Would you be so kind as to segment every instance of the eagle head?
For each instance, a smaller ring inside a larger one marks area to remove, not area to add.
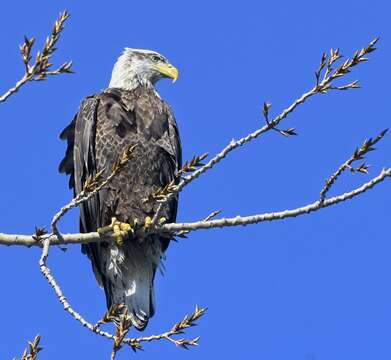
[[[139,49],[125,48],[123,52],[115,64],[113,70],[109,87],[113,87],[131,90],[141,84],[153,86],[157,81],[163,78],[171,78],[174,83],[177,79],[179,74],[178,69],[171,65],[164,56],[154,51]]]

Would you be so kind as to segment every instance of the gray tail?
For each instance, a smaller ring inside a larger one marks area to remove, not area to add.
[[[147,325],[150,318],[154,315],[155,309],[154,286],[154,280],[156,269],[160,261],[161,252],[151,248],[151,243],[147,240],[148,244],[138,244],[137,241],[125,243],[125,246],[119,247],[113,243],[107,249],[107,257],[105,256],[108,261],[101,262],[105,267],[102,278],[103,286],[105,291],[108,308],[117,304],[126,304],[133,326],[142,331]]]

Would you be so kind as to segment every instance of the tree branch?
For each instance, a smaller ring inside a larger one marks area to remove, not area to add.
[[[281,220],[286,218],[299,216],[315,212],[321,209],[332,206],[344,201],[350,200],[373,188],[391,176],[391,168],[381,170],[380,174],[354,190],[326,199],[322,202],[318,200],[310,204],[290,210],[252,215],[243,217],[241,216],[205,221],[182,223],[171,223],[165,224],[149,229],[149,233],[176,233],[182,231],[193,231],[203,229],[217,228],[237,226],[242,226],[269,221]],[[43,235],[41,240],[37,240],[34,235],[25,235],[0,233],[0,244],[8,246],[28,246],[26,247],[37,246],[42,247],[42,242],[51,236],[50,245],[73,244],[83,244],[101,241],[114,241],[116,237],[112,234],[107,234],[100,236],[97,232],[87,233],[62,234],[62,240],[53,235]],[[145,231],[141,229],[138,231]]]
[[[162,230],[170,233],[174,233],[185,230],[192,231],[203,229],[218,228],[237,226],[242,226],[259,223],[267,221],[271,221],[280,220],[292,217],[296,217],[314,212],[326,207],[332,206],[344,201],[349,200],[367,191],[383,181],[388,177],[391,177],[391,168],[387,168],[382,170],[380,174],[360,187],[353,190],[331,198],[324,200],[324,202],[316,201],[305,206],[290,210],[246,216],[245,217],[239,216],[208,221],[193,222],[191,223],[166,224],[162,226]]]
[[[332,66],[342,57],[339,53],[339,49],[335,50],[331,49],[329,58],[323,53],[321,63],[316,73],[316,84],[312,89],[302,95],[273,119],[269,121],[269,110],[272,104],[264,103],[263,112],[266,121],[266,125],[244,137],[238,140],[233,140],[221,151],[217,154],[207,163],[195,171],[190,175],[184,177],[160,203],[158,210],[160,213],[162,206],[170,200],[173,196],[181,191],[186,186],[207,171],[211,169],[228,155],[232,151],[257,138],[263,134],[271,130],[276,130],[284,136],[297,135],[294,128],[286,130],[280,130],[276,128],[280,123],[300,105],[313,96],[319,94],[324,94],[331,90],[345,90],[359,88],[357,81],[338,87],[331,86],[335,80],[351,72],[351,69],[358,64],[367,60],[366,55],[376,50],[375,45],[380,38],[375,38],[368,46],[355,53],[352,58],[347,60],[333,71]],[[326,67],[322,81],[320,81],[320,76]]]
[[[36,39],[34,38],[29,39],[25,37],[24,42],[20,47],[20,51],[25,68],[25,73],[21,79],[11,88],[0,97],[0,102],[6,101],[10,96],[18,91],[25,84],[30,81],[40,81],[45,80],[47,76],[50,76],[73,72],[71,68],[72,62],[70,61],[63,64],[55,70],[51,70],[52,64],[49,62],[53,54],[56,50],[55,46],[59,39],[64,27],[65,22],[69,17],[69,13],[64,10],[54,24],[51,35],[47,38],[42,51],[37,53],[34,64],[30,65],[31,57],[31,51]]]

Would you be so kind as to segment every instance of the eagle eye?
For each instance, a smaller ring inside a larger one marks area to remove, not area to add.
[[[161,56],[155,55],[154,54],[151,58],[153,62],[155,62],[164,61],[164,60]]]

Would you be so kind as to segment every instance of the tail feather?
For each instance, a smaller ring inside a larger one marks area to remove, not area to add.
[[[105,265],[103,273],[106,280],[103,283],[106,295],[108,308],[113,305],[118,304],[126,304],[133,325],[139,330],[143,330],[147,325],[149,320],[154,314],[155,310],[154,287],[153,283],[156,269],[159,264],[161,256],[160,247],[152,246],[152,241],[149,245],[144,243],[138,244],[137,241],[127,242],[122,248],[113,243],[101,255],[101,265]]]

